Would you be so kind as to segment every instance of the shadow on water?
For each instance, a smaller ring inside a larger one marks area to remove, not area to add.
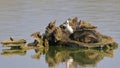
[[[114,56],[114,49],[116,49],[119,47],[115,46],[108,49],[94,49],[80,48],[76,48],[66,47],[58,46],[54,47],[52,46],[50,47],[46,47],[48,48],[42,47],[38,48],[34,48],[35,52],[35,54],[30,57],[33,59],[37,59],[39,60],[43,54],[44,56],[45,54],[45,60],[48,65],[50,68],[53,67],[54,67],[60,64],[61,63],[66,63],[67,68],[73,68],[71,67],[78,68],[79,66],[86,67],[96,67],[98,63],[102,60],[103,60],[104,57],[108,57],[113,58]],[[24,56],[26,55],[27,50],[14,47],[9,48],[11,49],[3,49],[1,55],[8,56],[13,56],[17,55]]]

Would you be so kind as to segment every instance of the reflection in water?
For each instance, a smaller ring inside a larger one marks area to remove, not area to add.
[[[33,55],[32,58],[39,59],[42,54],[44,54],[47,56],[45,57],[47,64],[48,62],[48,64],[50,68],[54,68],[56,66],[61,63],[66,63],[66,67],[69,68],[73,68],[71,67],[78,68],[79,66],[84,67],[96,67],[98,62],[99,62],[105,57],[110,57],[112,58],[114,56],[113,51],[113,49],[108,49],[104,50],[98,49],[85,49],[71,48],[67,48],[55,47],[51,47],[48,49],[44,48],[36,49],[35,48],[36,54]]]
[[[46,48],[44,47],[34,48],[35,52],[35,54],[31,56],[34,59],[41,59],[39,58],[43,55],[45,55],[45,59],[48,64],[50,68],[54,68],[56,66],[61,63],[66,63],[66,68],[78,68],[79,66],[84,67],[96,67],[98,62],[99,62],[105,57],[111,57],[112,59],[113,55],[114,57],[113,50],[117,48],[116,46],[115,48],[115,46],[108,49],[88,49],[82,48],[84,49],[80,48],[72,48],[64,47],[60,47],[56,46],[58,47],[52,47]],[[15,46],[16,47],[12,47],[9,49],[3,49],[1,55],[8,56],[19,55],[21,56],[22,54],[22,56],[26,55],[26,50],[24,49],[19,48]]]
[[[26,55],[26,50],[25,50],[18,48],[11,48],[9,49],[3,49],[1,55],[6,56],[13,56],[18,55],[22,56]]]
[[[18,55],[23,56],[27,53],[26,52],[25,50],[15,49],[6,49],[2,50],[2,51],[1,55],[8,56]]]
[[[66,62],[67,68],[71,68],[72,67],[73,59],[71,56]]]
[[[35,49],[36,54],[32,55],[32,58],[35,59],[40,59],[41,55],[45,54],[44,53],[44,50],[46,50],[42,47],[43,48]]]

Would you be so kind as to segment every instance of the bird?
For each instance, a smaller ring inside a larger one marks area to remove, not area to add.
[[[69,20],[68,19],[66,25],[65,23],[66,29],[64,29],[72,34],[73,33],[73,29],[72,28],[69,24]]]

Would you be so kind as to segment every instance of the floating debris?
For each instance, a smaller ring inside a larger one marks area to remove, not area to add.
[[[1,44],[17,44],[26,43],[26,40],[24,39],[13,40],[12,36],[11,38],[10,36],[10,40],[5,40],[1,41]]]

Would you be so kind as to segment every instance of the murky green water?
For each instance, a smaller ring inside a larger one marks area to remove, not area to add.
[[[120,1],[118,0],[0,0],[0,40],[4,40],[9,39],[9,36],[13,36],[15,39],[24,38],[26,39],[28,43],[33,41],[34,39],[29,35],[32,33],[37,31],[41,31],[41,33],[44,33],[45,28],[47,24],[51,21],[57,20],[57,24],[55,25],[59,25],[62,23],[70,17],[72,17],[72,18],[76,16],[81,20],[85,20],[92,23],[94,25],[98,26],[98,30],[103,34],[108,35],[114,37],[115,41],[119,44],[120,44],[120,26]],[[83,68],[81,67],[88,68],[118,68],[120,65],[119,66],[120,60],[120,49],[118,46],[118,49],[114,50],[103,51],[95,50],[82,50],[76,49],[70,50],[72,49],[51,48],[48,50],[45,49],[37,50],[17,51],[19,53],[11,53],[8,56],[0,55],[0,68],[47,68],[51,67],[60,68],[67,68],[67,65],[69,65],[68,61],[75,61],[69,66],[73,66],[73,68]],[[3,53],[2,50],[4,49],[0,43],[0,53],[4,54]]]

